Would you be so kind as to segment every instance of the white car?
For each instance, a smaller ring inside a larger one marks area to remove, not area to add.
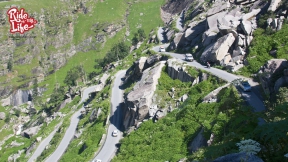
[[[114,137],[118,136],[118,130],[114,130],[112,133],[113,138]]]
[[[192,55],[193,54],[185,54],[185,60],[188,61],[192,61],[190,62],[194,61],[194,59]]]
[[[164,47],[162,45],[159,49],[159,52],[165,52],[166,51]]]
[[[103,162],[99,159],[95,159],[97,160],[93,160],[92,162]]]

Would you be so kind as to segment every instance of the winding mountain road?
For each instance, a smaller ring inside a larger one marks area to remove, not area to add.
[[[83,104],[82,108],[75,112],[71,118],[70,125],[66,131],[64,136],[57,148],[45,161],[48,162],[57,162],[61,157],[66,150],[70,142],[74,136],[76,128],[80,119],[81,111],[85,110],[84,106]],[[92,86],[85,89],[82,94],[83,94],[81,100],[78,105],[83,103],[85,100],[89,98],[89,95],[90,93],[95,91],[96,86]],[[40,148],[38,146],[37,151],[38,149],[42,149],[43,146]]]
[[[251,80],[252,79],[246,78],[251,86],[252,87],[252,91],[250,92],[245,92],[239,89],[238,88],[239,92],[249,104],[250,105],[254,108],[254,112],[260,112],[265,111],[265,106],[262,99],[257,95],[257,91],[255,87],[256,83]],[[227,81],[228,82],[230,82],[236,79],[243,78],[245,77],[235,75],[227,72],[226,71],[211,67],[212,68],[207,68],[207,67],[202,65],[195,61],[191,62],[187,62],[185,61],[188,65],[207,71],[220,78]],[[184,56],[183,54],[172,53],[168,52],[163,52],[175,58],[179,59],[180,62],[184,62],[185,57]],[[261,125],[265,123],[265,122],[263,119],[259,118],[258,120],[258,124]],[[158,51],[160,46],[155,46],[157,47],[153,47],[153,50],[157,52]],[[169,45],[167,44],[163,45],[160,45],[166,47]]]
[[[111,160],[115,154],[117,149],[116,145],[118,144],[120,139],[122,135],[123,134],[119,133],[117,137],[112,137],[112,134],[113,130],[117,130],[120,132],[120,130],[122,123],[122,119],[121,104],[123,101],[123,91],[119,88],[122,83],[121,77],[122,78],[123,78],[125,74],[126,70],[120,70],[116,75],[116,76],[112,90],[111,105],[111,111],[110,124],[108,128],[108,133],[105,142],[97,156],[93,160],[99,159],[103,161],[101,162],[107,162]]]
[[[117,137],[112,137],[112,131],[116,130],[120,131],[122,120],[121,104],[123,100],[123,91],[119,88],[122,82],[121,78],[125,75],[125,70],[122,70],[117,73],[112,90],[111,105],[111,111],[110,124],[108,128],[108,133],[104,144],[101,149],[97,155],[93,160],[94,162],[98,159],[102,160],[102,162],[107,162],[111,160],[115,154],[117,149],[117,145],[122,136],[121,132]],[[67,130],[60,144],[54,152],[46,161],[47,162],[58,161],[61,157],[67,148],[75,133],[75,131],[79,121],[79,116],[81,115],[81,111],[85,109],[83,107],[79,110],[72,116],[69,128]],[[238,90],[248,103],[253,107],[255,112],[260,112],[266,110],[263,101],[257,96],[253,87],[254,83],[252,80],[248,80],[252,87],[252,92],[245,92]],[[229,82],[239,78],[244,78],[216,68],[211,67],[209,69],[195,61],[193,62],[187,62],[188,65],[207,71],[220,78]],[[89,97],[89,93],[93,92],[96,86],[92,86],[84,90],[82,98],[79,104],[80,104]],[[184,55],[175,53],[165,52],[167,54],[175,58],[179,59],[180,62],[184,62]],[[153,50],[157,52],[160,46],[158,46],[154,47],[153,46]],[[259,125],[264,123],[263,119],[259,119]],[[46,146],[38,146],[37,150],[41,148]],[[163,44],[162,46],[167,47],[169,44]]]
[[[29,159],[28,162],[32,162],[36,161],[37,157],[39,157],[44,150],[45,148],[50,142],[58,129],[62,124],[62,120],[56,127],[55,125],[55,129],[43,140],[41,142],[33,154]]]

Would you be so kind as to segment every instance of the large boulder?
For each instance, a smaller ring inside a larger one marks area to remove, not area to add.
[[[206,47],[200,58],[201,60],[201,61],[205,62],[209,61],[210,62],[219,62],[224,59],[233,43],[234,43],[235,39],[234,35],[231,33],[228,34],[218,39],[216,43],[209,45],[211,46]]]
[[[4,120],[5,118],[5,113],[4,112],[0,112],[0,120]]]
[[[124,120],[123,125],[124,125],[124,129],[127,130],[132,126],[137,126],[137,123],[142,121],[147,117],[149,113],[149,109],[152,103],[152,100],[157,83],[158,85],[158,80],[160,77],[163,66],[164,67],[165,63],[166,62],[162,61],[145,70],[144,71],[142,75],[141,80],[135,84],[132,91],[128,94],[125,100],[124,116]]]
[[[185,37],[184,33],[177,33],[176,32],[175,37],[172,42],[171,42],[169,47],[172,49],[176,49],[180,47],[184,46],[187,41],[185,38]]]
[[[244,158],[245,160],[245,162],[263,162],[263,160],[258,157],[254,155],[250,155],[245,153],[231,153],[233,154],[229,154],[218,158],[213,161],[214,162],[232,162],[230,161],[237,162],[242,162]]]
[[[191,143],[189,148],[190,152],[196,152],[199,148],[207,146],[207,141],[203,135],[203,133],[204,129],[202,128],[197,135],[193,140]]]
[[[209,29],[208,31],[207,29],[207,31],[203,33],[202,40],[202,45],[205,47],[215,42],[216,42],[217,38],[217,32],[214,31]]]
[[[32,127],[23,131],[21,135],[24,137],[28,138],[32,138],[31,137],[37,134],[40,129],[42,125],[40,125],[38,126]]]
[[[272,0],[268,9],[268,11],[270,11],[274,12],[278,7],[281,2],[281,0]]]
[[[238,46],[239,47],[236,47],[233,51],[232,58],[239,56],[239,55],[243,55],[243,57],[246,53],[242,48]]]
[[[178,62],[177,59],[173,58],[174,59],[169,59],[167,62],[168,68],[167,66],[168,74],[172,79],[178,79],[183,82],[190,82],[188,81],[193,82],[195,78],[196,77],[193,77],[185,71],[186,67],[186,66]]]
[[[249,20],[254,17],[258,14],[260,13],[261,9],[260,8],[258,9],[254,9],[250,12],[246,14],[245,14],[240,18],[243,20]]]
[[[224,2],[226,1],[219,1],[221,2],[214,3],[211,8],[207,11],[207,17],[214,15],[220,12],[225,10],[230,7],[230,2],[228,1]]]
[[[200,34],[201,36],[206,29],[206,21],[196,22],[194,21],[188,25],[191,27],[189,28],[185,31],[185,39],[189,40],[190,41],[191,41],[196,38],[197,38]]]
[[[221,17],[220,16],[217,20],[217,25],[219,29],[220,26],[224,26],[229,27],[232,29],[236,29],[237,27],[240,23],[240,18],[239,16],[235,16],[227,14],[225,16]]]
[[[253,31],[252,27],[252,23],[250,21],[242,20],[241,23],[241,28],[245,34],[245,35],[249,35],[249,37],[252,33],[252,29]]]
[[[281,83],[279,79],[278,83],[277,81],[280,77],[281,79],[281,74],[283,77],[283,71],[288,68],[288,61],[284,59],[270,59],[265,65],[261,67],[258,73],[258,76],[261,83],[262,87],[264,91],[267,95],[270,95],[275,92],[275,88],[276,90],[277,91],[282,84],[279,83]]]
[[[209,17],[207,17],[207,24],[209,28],[210,29],[216,32],[217,32],[219,31],[217,25],[218,25],[217,22],[218,19],[223,17],[228,13],[225,11],[218,13]]]

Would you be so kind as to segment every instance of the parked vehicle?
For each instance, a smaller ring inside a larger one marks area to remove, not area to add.
[[[246,80],[242,81],[241,81],[239,85],[243,90],[243,91],[248,92],[246,91],[251,91],[251,87],[249,83],[247,82],[249,81],[244,81]]]
[[[193,54],[185,54],[185,60],[188,61],[192,61],[190,62],[194,61],[194,59],[192,55]]]
[[[159,52],[165,52],[166,51],[164,47],[162,45],[159,49]]]

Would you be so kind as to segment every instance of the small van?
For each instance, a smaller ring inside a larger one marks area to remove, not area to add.
[[[194,61],[194,59],[192,55],[193,54],[185,54],[185,60],[188,61],[192,61],[190,62]]]

